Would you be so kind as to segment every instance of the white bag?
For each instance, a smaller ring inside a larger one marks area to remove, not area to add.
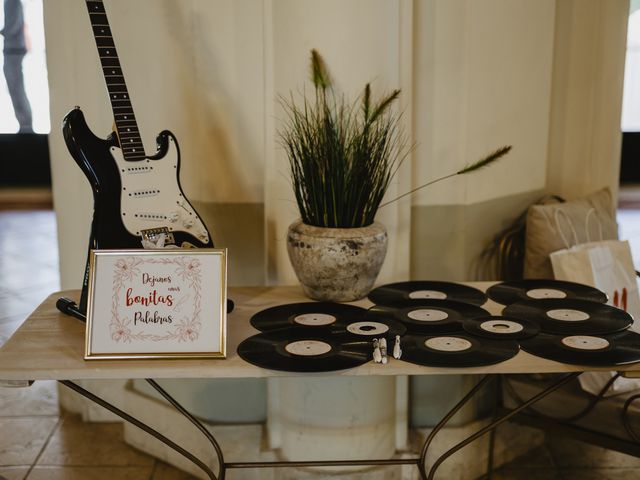
[[[559,280],[564,280],[594,286],[607,294],[609,299],[608,304],[626,311],[636,319],[640,317],[640,299],[634,266],[628,241],[608,240],[577,245],[568,249],[553,252],[550,256],[555,278]],[[638,327],[634,321],[634,327]]]
[[[608,240],[582,244],[552,253],[550,257],[556,279],[569,281],[593,286],[605,292],[609,296],[608,304],[627,311],[635,320],[640,318],[640,299],[635,271],[628,241]],[[582,388],[590,393],[597,394],[611,378],[613,372],[586,372],[579,377]],[[607,395],[613,395],[640,388],[640,379],[618,378],[608,390]],[[631,330],[640,332],[640,319],[632,324]]]

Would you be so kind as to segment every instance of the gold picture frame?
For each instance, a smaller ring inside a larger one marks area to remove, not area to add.
[[[91,250],[90,257],[87,322],[85,340],[85,360],[199,358],[226,358],[227,274],[226,249],[207,249],[145,250]]]

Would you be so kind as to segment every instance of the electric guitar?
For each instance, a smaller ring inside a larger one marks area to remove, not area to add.
[[[102,0],[85,0],[87,6],[114,117],[114,131],[104,140],[91,132],[79,107],[74,108],[63,120],[63,134],[68,150],[87,178],[92,188],[94,200],[94,210],[90,236],[89,249],[115,249],[142,248],[141,239],[154,241],[161,232],[165,234],[167,242],[182,247],[214,247],[209,232],[204,223],[185,196],[179,183],[180,152],[177,140],[169,130],[163,130],[157,137],[157,149],[153,155],[146,155]],[[86,312],[89,267],[87,262],[79,308],[80,313]]]

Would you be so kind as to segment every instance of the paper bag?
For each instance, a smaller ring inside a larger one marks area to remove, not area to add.
[[[640,333],[640,299],[635,271],[628,241],[608,240],[582,244],[552,253],[550,257],[556,279],[574,282],[589,285],[604,291],[608,296],[608,304],[626,311],[635,319],[631,329]],[[590,393],[598,394],[611,377],[613,372],[586,372],[579,377],[582,388]],[[633,380],[619,377],[610,388],[607,394],[611,395],[626,392],[640,387],[640,380]]]

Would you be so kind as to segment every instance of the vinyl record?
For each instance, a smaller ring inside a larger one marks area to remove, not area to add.
[[[545,299],[543,300],[531,300],[518,302],[508,306],[503,311],[503,315],[510,316],[524,320],[531,320],[539,324],[542,332],[560,335],[594,335],[618,332],[627,328],[633,323],[633,319],[627,312],[608,305],[582,300],[558,299]]]
[[[466,303],[447,300],[410,300],[398,304],[394,307],[386,306],[373,306],[365,315],[365,320],[388,319],[394,319],[400,321],[406,326],[409,333],[435,334],[463,332],[462,323],[465,319],[489,315],[489,312],[478,306]]]
[[[577,283],[572,282],[548,279],[526,279],[528,280],[513,281],[505,282],[491,286],[487,291],[487,295],[493,300],[503,305],[507,305],[524,300],[555,299],[585,300],[600,303],[606,303],[608,299],[605,293],[593,287]]]
[[[372,290],[369,294],[367,298],[377,305],[394,306],[399,303],[404,304],[409,301],[435,300],[449,300],[456,301],[478,305],[483,305],[487,299],[486,295],[481,291],[468,286],[454,283],[439,281],[409,281],[384,285]]]
[[[365,363],[371,359],[373,349],[371,340],[355,340],[350,336],[332,334],[330,330],[321,328],[291,327],[258,334],[247,339],[240,343],[237,350],[240,357],[250,363],[268,369],[292,372],[323,372],[348,369],[356,367]]]
[[[521,341],[521,348],[529,353],[543,358],[576,365],[604,366],[622,365],[640,361],[640,334],[630,331],[625,331],[616,333],[603,335],[581,335],[559,336],[542,333],[532,338]]]
[[[403,360],[419,365],[439,367],[472,367],[496,364],[514,357],[519,351],[518,343],[511,340],[496,340],[480,338],[465,334],[452,334],[444,336],[405,335],[402,339]]]
[[[268,331],[297,326],[316,327],[324,327],[335,325],[344,328],[351,323],[360,321],[366,312],[365,308],[330,302],[306,302],[281,305],[262,310],[254,315],[250,321],[255,328],[261,331]]]
[[[407,330],[406,326],[402,323],[396,320],[389,318],[380,318],[372,319],[364,318],[361,320],[352,322],[336,324],[332,325],[328,328],[333,334],[351,336],[365,340],[372,340],[375,338],[385,337],[388,341],[392,341],[396,335],[404,335]]]
[[[473,335],[498,340],[507,339],[518,340],[532,337],[540,332],[540,326],[535,322],[531,320],[519,319],[508,316],[490,316],[478,317],[464,320],[463,327],[466,332]]]

